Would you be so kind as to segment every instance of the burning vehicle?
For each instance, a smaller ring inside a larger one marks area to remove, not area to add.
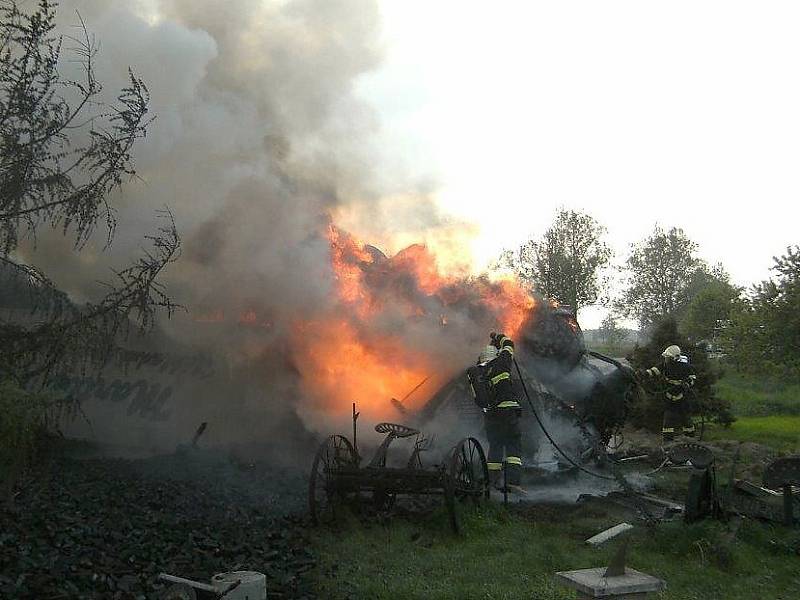
[[[615,360],[587,350],[574,313],[570,308],[549,303],[541,303],[532,309],[532,313],[519,334],[515,388],[523,406],[524,453],[529,471],[573,470],[579,464],[603,459],[609,445],[620,433],[638,388],[624,365]],[[434,422],[444,414],[455,414],[465,427],[475,430],[482,426],[482,410],[474,404],[466,376],[456,376],[439,390],[418,414],[420,422]]]
[[[69,424],[71,435],[157,451],[173,449],[176,433],[183,437],[200,422],[211,422],[211,441],[216,444],[257,442],[270,447],[269,453],[282,459],[286,447],[308,448],[310,440],[347,429],[351,406],[356,403],[365,423],[398,422],[435,435],[443,453],[464,438],[483,435],[482,411],[473,402],[465,375],[492,331],[502,331],[517,341],[519,370],[515,383],[524,410],[524,464],[564,464],[564,456],[552,453],[531,407],[568,456],[584,461],[601,451],[623,424],[633,387],[622,371],[588,354],[574,310],[538,298],[517,279],[439,267],[441,257],[428,247],[416,243],[390,255],[327,222],[314,236],[315,257],[324,260],[320,287],[325,301],[286,303],[250,295],[236,304],[210,302],[193,310],[187,327],[177,332],[185,342],[178,346],[162,336],[156,347],[134,347],[131,360],[109,366],[99,377],[58,377],[52,383],[58,393],[83,398],[82,406],[93,425],[81,419]],[[379,445],[379,438],[366,435],[362,443]]]
[[[299,323],[294,346],[307,395],[325,409],[345,416],[352,401],[374,420],[397,420],[436,435],[440,446],[449,448],[463,438],[476,435],[483,430],[483,410],[475,405],[465,373],[492,330],[505,332],[517,341],[517,394],[523,406],[525,465],[561,471],[603,456],[607,446],[623,426],[636,387],[626,368],[615,360],[588,352],[573,309],[537,298],[516,279],[492,279],[487,276],[441,275],[437,269],[435,256],[424,247],[415,244],[390,257],[373,246],[362,244],[345,232],[331,226],[329,234],[336,289],[340,301],[336,317]],[[556,442],[560,452],[544,442],[546,435]]]
[[[235,444],[239,453],[264,454],[281,465],[287,458],[286,448],[309,452],[327,435],[348,430],[352,404],[356,402],[364,423],[399,422],[435,437],[436,462],[463,439],[483,436],[483,414],[473,401],[465,375],[493,330],[504,332],[516,341],[519,371],[514,381],[524,411],[523,464],[560,470],[575,467],[545,441],[544,427],[567,456],[582,464],[600,455],[623,424],[633,388],[623,371],[589,354],[573,310],[538,298],[517,279],[439,267],[441,257],[424,245],[412,245],[390,255],[328,223],[314,235],[314,255],[323,261],[322,277],[313,286],[323,289],[324,302],[279,302],[274,298],[234,297],[238,302],[216,302],[212,294],[207,306],[196,306],[180,335],[180,348],[163,339],[158,350],[143,346],[153,358],[142,363],[140,351],[133,366],[109,367],[99,378],[58,380],[59,392],[85,398],[82,406],[93,425],[79,419],[70,424],[70,435],[160,452],[174,448],[176,435],[183,440],[199,422],[209,422],[208,443],[223,446]],[[366,431],[361,442],[366,450],[380,445],[380,437]],[[187,359],[202,357],[202,370]],[[219,289],[220,297],[230,299],[226,289]]]

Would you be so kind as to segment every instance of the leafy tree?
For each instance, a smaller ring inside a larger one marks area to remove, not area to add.
[[[698,271],[693,285],[697,290],[690,290],[688,302],[683,311],[680,321],[680,330],[694,341],[711,340],[715,338],[720,325],[728,322],[735,301],[741,293],[740,289],[730,283],[729,275],[719,267],[715,267],[710,273],[703,270]]]
[[[625,330],[620,328],[614,315],[610,313],[602,320],[598,332],[603,344],[612,348],[618,348],[621,343],[625,340],[627,335]]]
[[[649,342],[643,346],[637,345],[627,358],[634,369],[646,369],[663,363],[662,352],[667,346],[677,344],[689,359],[698,377],[689,398],[691,412],[706,421],[714,421],[728,425],[735,420],[731,413],[730,403],[717,396],[714,384],[720,379],[721,371],[708,358],[706,351],[701,347],[692,343],[679,332],[677,321],[670,316],[655,324],[652,330]],[[640,395],[641,401],[632,409],[632,423],[636,426],[659,432],[663,421],[664,399],[657,382],[648,390],[646,395]]]
[[[580,307],[595,303],[601,295],[605,283],[601,278],[601,270],[608,265],[612,252],[603,239],[606,229],[591,216],[577,211],[561,209],[556,215],[552,224],[539,240],[529,240],[519,250],[514,261],[505,256],[505,261],[514,264],[519,275],[543,296],[571,306],[576,312]]]
[[[489,270],[494,271],[511,271],[515,273],[520,273],[520,268],[518,252],[510,249],[504,249],[497,258],[492,261],[489,266]]]
[[[626,262],[626,269],[628,273],[627,289],[623,293],[620,311],[627,316],[637,319],[642,328],[647,328],[666,316],[673,315],[687,304],[693,285],[697,280],[698,272],[702,273],[706,268],[702,260],[696,256],[697,246],[680,228],[673,228],[665,232],[660,226],[656,226],[651,234],[643,240],[633,245],[631,253]]]
[[[128,267],[116,272],[116,281],[100,301],[76,307],[38,268],[13,259],[22,232],[35,240],[37,229],[46,224],[73,238],[79,251],[101,222],[105,224],[110,244],[117,223],[108,196],[135,175],[132,154],[133,145],[144,136],[152,119],[148,118],[149,94],[145,84],[130,71],[128,84],[110,104],[102,102],[102,87],[95,75],[94,62],[97,48],[84,27],[82,39],[68,39],[73,48],[62,56],[63,38],[55,34],[56,3],[44,0],[25,11],[13,0],[0,0],[0,223],[0,275],[4,290],[13,289],[19,303],[30,311],[29,317],[21,318],[19,311],[0,317],[0,379],[13,379],[17,385],[29,386],[34,382],[43,383],[56,372],[103,365],[112,356],[117,341],[132,323],[144,330],[152,326],[158,308],[171,313],[176,307],[157,281],[161,271],[179,255],[180,240],[170,213],[165,211],[165,225],[149,239],[154,248]],[[67,59],[83,68],[79,80],[68,80],[61,75],[58,64]]]
[[[797,351],[800,346],[800,246],[788,247],[784,256],[774,257],[773,269],[777,276],[754,286],[749,294],[736,303],[731,313],[730,323],[724,333],[730,359],[740,371],[781,376],[800,377],[800,356]]]

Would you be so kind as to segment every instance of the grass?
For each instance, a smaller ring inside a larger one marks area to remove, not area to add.
[[[792,453],[800,451],[800,384],[767,379],[760,379],[728,371],[717,384],[717,395],[731,403],[732,411],[738,420],[728,428],[709,426],[707,439],[712,440],[726,439],[745,442],[754,442],[765,445],[780,452]]]
[[[731,402],[733,411],[736,416],[747,417],[761,417],[773,415],[793,415],[800,416],[800,384],[750,377],[733,372],[726,372],[717,384],[717,392],[720,397]]]
[[[553,576],[556,571],[607,565],[618,545],[613,542],[596,549],[586,546],[584,539],[618,522],[615,518],[588,513],[582,508],[563,507],[546,519],[510,513],[498,506],[491,506],[467,516],[464,536],[457,537],[444,530],[445,517],[435,515],[424,522],[411,522],[398,519],[387,525],[370,525],[352,521],[344,529],[319,531],[314,545],[322,563],[317,572],[320,595],[327,598],[492,599],[573,599],[576,594],[554,583]],[[779,599],[800,598],[800,572],[798,568],[799,532],[745,521],[733,543],[727,543],[725,525],[709,521],[687,526],[679,522],[665,523],[651,530],[638,526],[629,535],[628,564],[668,580],[668,589],[653,598],[668,599],[738,600],[758,597]]]
[[[740,417],[728,428],[711,425],[707,427],[707,440],[725,439],[762,444],[783,453],[800,453],[800,416],[773,415],[761,417]]]
[[[554,507],[536,506],[523,513],[492,505],[466,514],[462,536],[451,535],[441,513],[411,520],[396,518],[380,524],[353,518],[336,529],[319,529],[312,540],[320,562],[315,572],[321,598],[488,599],[574,599],[575,593],[554,583],[554,572],[607,565],[618,541],[596,549],[587,546],[583,540],[623,520],[621,515],[580,505]],[[783,600],[800,598],[800,530],[745,520],[734,539],[729,536],[725,524],[709,520],[687,526],[681,521],[663,523],[650,530],[639,524],[629,534],[629,565],[667,580],[669,589],[652,597],[664,600],[742,600],[756,598]],[[771,381],[760,381],[729,372],[719,383],[718,393],[729,400],[738,419],[731,427],[707,426],[707,439],[753,442],[764,445],[742,450],[741,461],[756,466],[772,453],[800,452],[800,385]],[[656,492],[681,498],[685,492],[686,474],[665,472],[657,476]],[[723,472],[727,463],[723,460],[718,465]]]

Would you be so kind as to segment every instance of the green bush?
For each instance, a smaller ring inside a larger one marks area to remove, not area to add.
[[[786,254],[774,258],[773,270],[777,276],[754,286],[748,294],[734,304],[730,319],[723,331],[723,341],[728,353],[728,358],[739,372],[757,375],[763,375],[800,382],[800,356],[797,351],[800,340],[800,246],[787,248]]]

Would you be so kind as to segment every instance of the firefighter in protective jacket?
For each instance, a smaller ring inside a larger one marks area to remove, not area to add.
[[[674,344],[665,349],[662,355],[664,362],[662,369],[655,366],[642,372],[643,378],[653,380],[662,380],[667,384],[664,392],[665,404],[662,431],[663,441],[670,441],[680,434],[687,435],[694,435],[695,428],[690,416],[687,395],[688,391],[694,386],[696,378],[694,370],[687,357],[681,354],[681,349]]]
[[[502,487],[503,454],[505,453],[507,491],[524,494],[524,490],[520,487],[522,462],[521,457],[521,434],[520,427],[521,409],[512,386],[511,373],[513,362],[514,342],[503,334],[492,334],[491,340],[494,352],[483,352],[480,359],[485,367],[485,380],[488,387],[489,401],[485,409],[485,419],[486,433],[489,443],[487,461],[491,481],[495,487]]]

